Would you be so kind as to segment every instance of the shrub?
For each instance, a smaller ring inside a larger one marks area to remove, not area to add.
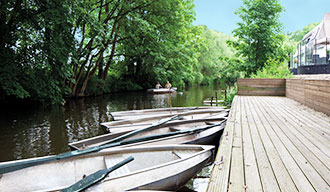
[[[269,59],[268,59],[264,67],[260,70],[258,70],[256,74],[251,75],[251,78],[292,78],[293,76],[293,74],[289,71],[288,66],[286,61],[282,62],[279,59],[275,58],[271,58]]]

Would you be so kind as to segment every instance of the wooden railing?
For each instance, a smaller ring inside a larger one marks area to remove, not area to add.
[[[292,79],[238,79],[237,84],[238,90],[237,95],[264,96],[285,96],[296,101],[316,110],[324,113],[330,115],[330,76],[318,77],[317,79],[313,79],[313,75],[306,78],[302,78],[298,76]]]
[[[238,79],[237,82],[238,91],[237,94],[240,95],[248,95],[269,96],[285,96],[285,79]]]

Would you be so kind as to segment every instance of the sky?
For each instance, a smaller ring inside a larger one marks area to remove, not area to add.
[[[228,34],[231,34],[231,31],[237,27],[236,23],[240,21],[239,17],[235,15],[235,11],[242,5],[242,0],[194,0],[195,4],[196,20],[192,23],[195,25],[207,25],[211,29]],[[330,13],[330,0],[280,0],[281,5],[284,7],[285,11],[281,13],[280,20],[283,24],[284,29],[283,30],[285,33],[290,32],[294,32],[301,29],[306,26],[312,23],[322,21],[324,13]]]

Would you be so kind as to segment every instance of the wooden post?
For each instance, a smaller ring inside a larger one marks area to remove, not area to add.
[[[215,92],[215,101],[216,107],[218,105],[218,101],[217,92]]]
[[[213,104],[213,95],[211,98],[211,107]]]
[[[227,87],[225,90],[225,102],[227,105]]]

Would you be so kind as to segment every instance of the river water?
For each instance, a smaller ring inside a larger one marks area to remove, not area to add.
[[[205,99],[215,96],[215,92],[220,96],[220,89],[216,87],[193,87],[174,94],[153,95],[141,92],[118,93],[96,97],[73,100],[68,100],[64,106],[56,106],[48,107],[32,105],[23,105],[8,107],[2,107],[0,110],[0,162],[4,161],[29,158],[34,157],[61,153],[69,150],[68,143],[99,135],[103,133],[99,123],[105,122],[110,120],[110,113],[116,111],[165,107],[196,106],[201,106]]]

